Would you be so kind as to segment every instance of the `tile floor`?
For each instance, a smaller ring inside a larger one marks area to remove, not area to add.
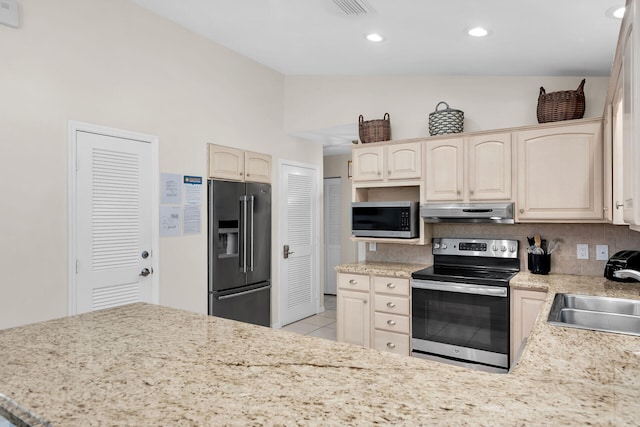
[[[299,321],[286,325],[282,329],[287,331],[326,339],[336,341],[336,295],[324,295],[324,303],[325,311],[316,315],[308,317]]]

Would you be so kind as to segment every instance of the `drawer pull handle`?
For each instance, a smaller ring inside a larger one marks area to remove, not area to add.
[[[388,302],[386,305],[391,308],[397,307],[396,306],[396,304],[391,302]]]
[[[389,342],[385,345],[387,345],[387,347],[392,349],[396,347],[396,345],[394,344],[395,343]]]
[[[357,284],[358,282],[356,280],[352,279],[348,281],[350,282],[349,283],[353,285]]]
[[[393,320],[389,320],[388,319],[387,324],[391,326],[395,326],[396,324],[397,323]]]
[[[391,283],[387,283],[387,287],[391,289],[394,289],[396,287],[395,284]]]

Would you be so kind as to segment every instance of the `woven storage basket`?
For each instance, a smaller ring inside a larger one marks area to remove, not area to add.
[[[459,133],[463,131],[464,114],[463,111],[449,108],[449,105],[443,101],[437,104],[435,111],[429,114],[429,131],[430,135],[448,134],[455,133]],[[437,110],[442,103],[447,107],[442,110]]]
[[[566,120],[579,119],[584,116],[585,106],[585,102],[584,89],[585,79],[583,79],[576,90],[552,92],[547,94],[541,86],[537,107],[537,118],[539,123],[553,122]]]
[[[359,116],[359,136],[362,143],[366,143],[383,141],[387,141],[391,139],[390,118],[389,114],[386,112],[382,120],[375,120],[365,121],[362,115]]]

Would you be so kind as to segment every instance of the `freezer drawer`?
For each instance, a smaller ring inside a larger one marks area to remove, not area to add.
[[[270,282],[243,287],[221,292],[209,292],[209,314],[215,316],[268,327],[270,326]]]

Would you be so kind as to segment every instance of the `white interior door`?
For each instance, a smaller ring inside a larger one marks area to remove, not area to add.
[[[319,246],[319,224],[318,205],[319,199],[317,169],[287,164],[282,164],[280,174],[281,178],[280,193],[280,260],[281,282],[280,291],[281,323],[285,325],[317,313],[319,302],[319,274],[318,270]],[[288,255],[285,259],[284,245],[288,245],[289,249]]]
[[[324,241],[325,269],[324,280],[325,284],[324,293],[327,294],[336,295],[337,291],[337,277],[335,269],[341,262],[342,251],[341,244],[341,199],[342,195],[341,188],[341,178],[324,178]]]
[[[75,281],[71,281],[75,298],[70,298],[70,314],[80,313],[137,302],[158,303],[157,281],[153,277],[154,257],[154,172],[152,143],[148,141],[80,130],[76,129],[71,137],[75,140],[76,170],[74,175],[75,188],[71,188],[75,205],[74,219],[75,239]]]

